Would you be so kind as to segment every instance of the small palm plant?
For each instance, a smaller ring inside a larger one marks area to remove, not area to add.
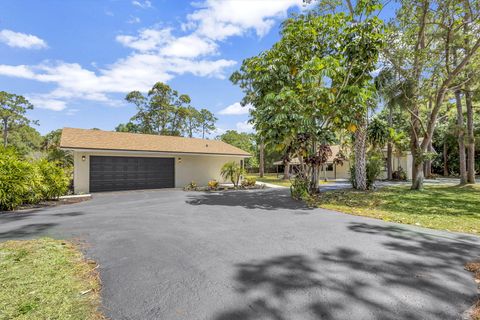
[[[232,161],[224,164],[221,170],[221,176],[226,179],[229,179],[233,184],[235,188],[237,188],[239,184],[241,176],[245,173],[245,171],[239,164],[234,161]]]

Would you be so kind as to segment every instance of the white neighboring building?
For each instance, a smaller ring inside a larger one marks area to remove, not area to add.
[[[325,166],[321,168],[320,178],[335,179],[349,179],[350,175],[350,160],[342,160],[342,164],[337,163],[335,160],[338,156],[340,151],[340,146],[337,145],[330,146],[333,155],[329,157]],[[408,181],[412,179],[412,171],[413,159],[410,152],[408,151],[399,155],[399,154],[394,153],[392,157],[392,167],[393,171],[397,171],[399,168],[403,168],[406,173]],[[387,153],[385,148],[383,152],[385,160],[385,165],[378,179],[387,179]],[[295,171],[295,166],[301,165],[298,158],[294,158],[290,163],[291,168],[289,172],[294,173]],[[273,163],[277,167],[283,165],[283,161],[277,161]]]

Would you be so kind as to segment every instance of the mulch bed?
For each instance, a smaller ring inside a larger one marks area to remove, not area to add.
[[[480,261],[475,261],[477,262],[472,262],[468,263],[465,265],[465,269],[473,273],[475,277],[475,281],[480,287]],[[473,320],[480,320],[480,300],[479,298],[473,307],[472,313],[471,315]]]

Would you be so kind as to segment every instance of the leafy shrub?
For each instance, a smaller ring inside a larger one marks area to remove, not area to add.
[[[398,170],[394,171],[392,174],[392,178],[395,180],[407,180],[407,175],[405,171],[402,167],[399,167]]]
[[[219,182],[215,180],[210,180],[208,183],[208,188],[212,190],[216,190],[219,186]]]
[[[248,177],[243,180],[242,179],[241,186],[244,187],[252,187],[256,185],[256,181],[255,177]]]
[[[307,178],[300,175],[297,175],[293,180],[291,183],[290,189],[292,198],[299,200],[305,200],[309,198],[309,194],[310,182]]]
[[[31,163],[21,160],[18,154],[12,149],[3,149],[0,153],[0,206],[1,210],[12,210],[14,209],[23,203],[34,201],[33,197],[34,193],[33,190],[38,182],[38,177],[35,173],[34,167]]]
[[[197,188],[198,187],[196,182],[195,181],[191,181],[190,183],[185,186],[184,186],[183,190],[187,191],[196,190]]]
[[[57,162],[50,162],[45,159],[43,159],[36,162],[36,166],[39,172],[41,179],[41,193],[43,199],[56,199],[60,196],[65,194],[68,190],[69,184],[69,179],[65,172],[65,170],[61,168]]]
[[[23,204],[34,204],[44,200],[57,198],[67,192],[69,183],[69,178],[65,171],[54,163],[44,160],[28,161],[21,158],[13,149],[2,149],[0,152],[0,210],[12,210]]]
[[[231,181],[235,188],[237,188],[239,184],[240,180],[240,178],[244,173],[245,175],[245,170],[238,163],[234,161],[229,162],[225,163],[221,169],[221,174],[225,179],[229,179]]]

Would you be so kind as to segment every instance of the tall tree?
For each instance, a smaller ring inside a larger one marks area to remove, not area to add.
[[[422,189],[424,177],[423,173],[424,161],[429,157],[428,148],[431,142],[440,111],[444,105],[445,100],[455,81],[469,64],[472,58],[477,55],[480,47],[480,38],[474,39],[471,43],[469,50],[458,54],[457,62],[452,60],[454,49],[455,51],[463,28],[458,28],[466,7],[471,11],[473,18],[466,22],[470,30],[478,30],[479,24],[479,7],[473,3],[477,0],[462,0],[467,5],[463,6],[461,0],[440,1],[420,0],[402,0],[395,20],[390,23],[389,44],[385,47],[384,54],[389,63],[402,78],[402,82],[406,84],[404,89],[409,102],[404,106],[410,114],[411,124],[410,136],[411,144],[410,148],[413,156],[412,189]],[[421,110],[432,98],[432,108],[426,113]]]
[[[200,113],[199,117],[202,135],[202,139],[206,138],[205,137],[205,134],[208,134],[214,131],[216,128],[215,124],[218,119],[208,110],[206,109],[202,109],[198,112]]]
[[[171,135],[179,136],[189,129],[186,128],[189,114],[191,98],[188,95],[179,93],[166,84],[158,82],[149,91],[147,95],[143,95],[140,91],[133,91],[128,94],[125,99],[137,106],[137,113],[132,117],[130,122],[124,125],[117,127],[118,131],[122,130],[152,134]],[[193,129],[189,131],[193,132]]]
[[[3,138],[3,144],[6,148],[8,144],[8,138],[9,130],[14,126],[18,126],[27,125],[31,123],[31,122],[25,115],[27,111],[33,109],[33,105],[26,99],[23,96],[14,94],[8,93],[4,91],[0,91],[0,118],[2,122]]]
[[[238,132],[235,130],[229,130],[215,138],[232,145],[250,153],[253,157],[246,159],[245,164],[246,168],[256,168],[258,164],[257,159],[257,147],[256,136],[252,133]]]
[[[255,106],[251,113],[255,129],[265,140],[266,144],[273,144],[284,150],[286,165],[292,156],[298,157],[300,161],[301,175],[307,176],[310,181],[311,191],[317,191],[319,170],[324,162],[328,143],[332,141],[332,128],[349,128],[356,134],[356,158],[359,182],[357,187],[366,189],[365,151],[367,110],[371,105],[374,89],[371,73],[375,68],[382,40],[381,27],[382,23],[373,13],[376,1],[365,1],[354,7],[352,15],[342,12],[331,14],[318,13],[302,15],[286,20],[283,25],[281,39],[271,49],[244,61],[240,70],[232,75],[231,80],[242,88],[245,94],[242,104],[250,103]],[[354,17],[366,17],[355,21]]]
[[[185,126],[186,132],[189,137],[193,137],[194,133],[198,132],[200,130],[201,122],[201,115],[199,111],[193,107],[192,106],[188,106],[186,110],[185,122]]]

